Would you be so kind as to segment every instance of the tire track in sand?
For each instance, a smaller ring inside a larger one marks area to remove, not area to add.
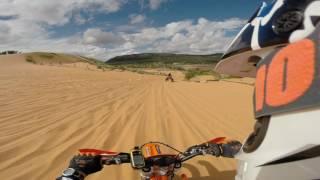
[[[11,56],[10,58],[0,57],[0,64],[0,179],[50,179],[54,179],[67,165],[69,160],[79,148],[98,148],[119,151],[128,151],[134,146],[150,141],[162,141],[172,145],[182,150],[191,145],[203,142],[215,136],[227,136],[243,139],[250,131],[253,121],[250,113],[252,88],[245,85],[215,82],[206,84],[199,84],[182,82],[170,83],[164,82],[162,77],[135,74],[127,72],[103,72],[87,71],[83,69],[58,67],[42,66],[27,64],[21,56]],[[194,167],[199,171],[199,176],[205,177],[209,176],[208,170],[200,163],[203,159],[220,171],[236,169],[234,160],[199,157],[189,162],[182,172],[186,173],[191,177],[191,171],[187,168]],[[124,180],[138,179],[138,173],[132,170],[129,165],[106,167],[103,171],[86,178],[90,180],[107,179]]]

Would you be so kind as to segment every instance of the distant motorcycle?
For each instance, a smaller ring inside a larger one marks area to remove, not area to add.
[[[174,82],[174,80],[171,74],[172,73],[169,73],[166,78],[165,81],[169,81]]]
[[[212,144],[213,145],[219,144],[225,140],[224,136],[204,143],[197,145],[189,147],[184,153],[174,148],[167,144],[160,142],[150,142],[133,148],[130,153],[125,153],[123,152],[119,153],[115,152],[92,149],[80,149],[79,152],[83,154],[93,154],[102,156],[102,161],[104,165],[118,165],[128,163],[130,163],[133,169],[141,171],[140,176],[142,180],[172,180],[178,170],[182,167],[182,163],[190,159],[200,155],[215,155]],[[182,180],[187,180],[188,178],[185,174],[181,175]],[[170,151],[163,151],[167,149]]]

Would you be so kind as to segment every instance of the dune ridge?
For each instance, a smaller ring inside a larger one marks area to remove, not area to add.
[[[134,146],[150,141],[162,141],[172,145],[182,150],[191,145],[203,142],[217,136],[223,136],[243,140],[251,130],[253,122],[252,104],[251,100],[253,87],[247,85],[225,82],[213,82],[203,84],[179,81],[175,83],[168,83],[160,76],[145,75],[128,72],[102,71],[89,71],[83,68],[36,65],[26,62],[23,55],[0,56],[0,179],[54,179],[66,167],[71,157],[76,153],[78,148],[97,148],[118,151],[128,151]],[[200,157],[187,162],[181,171],[196,180],[212,179],[216,178],[231,179],[237,164],[231,159],[208,157]],[[138,172],[133,171],[129,165],[105,167],[103,171],[88,177],[89,180],[107,179],[128,180],[138,179]]]

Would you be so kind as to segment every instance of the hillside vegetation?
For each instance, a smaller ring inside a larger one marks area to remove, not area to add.
[[[95,66],[99,69],[105,70],[106,69],[114,69],[114,68],[108,65],[103,62],[96,59],[82,56],[78,56],[74,55],[57,53],[41,52],[34,52],[32,53],[27,53],[25,57],[27,62],[35,64],[44,65],[61,65],[65,64],[78,63],[78,62],[83,63],[87,63],[91,65]]]
[[[213,71],[214,66],[218,63],[221,58],[222,54],[219,53],[210,55],[194,55],[178,54],[156,53],[147,53],[145,54],[136,54],[120,56],[113,58],[106,62],[106,64],[123,69],[128,69],[136,71],[140,71],[143,69],[158,69],[175,70],[182,71],[185,75],[185,79],[189,80],[195,77],[205,75],[214,76],[214,79],[220,79],[219,75]]]
[[[80,62],[87,63],[95,66],[103,71],[107,69],[112,70],[117,69],[122,71],[126,70],[143,74],[149,74],[166,75],[166,71],[180,71],[184,73],[186,80],[190,80],[198,76],[211,76],[215,79],[221,79],[221,76],[217,73],[213,71],[214,67],[219,61],[222,54],[202,55],[169,54],[160,53],[138,54],[119,56],[113,58],[106,62],[100,61],[96,59],[87,57],[56,53],[40,52],[35,52],[26,54],[26,61],[31,63],[43,65],[67,64]],[[151,72],[147,70],[154,69],[158,70],[158,72]]]
[[[101,63],[102,65],[103,63],[97,60],[90,58],[65,54],[57,53],[39,52],[34,52],[32,53],[27,53],[26,56],[26,61],[31,63],[38,64],[66,64],[79,62],[83,62],[93,64]]]
[[[212,64],[217,63],[220,59],[222,54],[202,55],[195,55],[177,54],[155,53],[147,53],[143,54],[136,54],[120,56],[115,57],[111,59],[106,62],[107,64],[118,65],[127,64],[125,65],[132,64],[163,64]]]

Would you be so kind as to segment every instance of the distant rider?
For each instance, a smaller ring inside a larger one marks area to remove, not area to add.
[[[171,80],[169,81],[174,82],[174,80],[171,73],[169,73],[166,78],[165,80],[167,81]]]

